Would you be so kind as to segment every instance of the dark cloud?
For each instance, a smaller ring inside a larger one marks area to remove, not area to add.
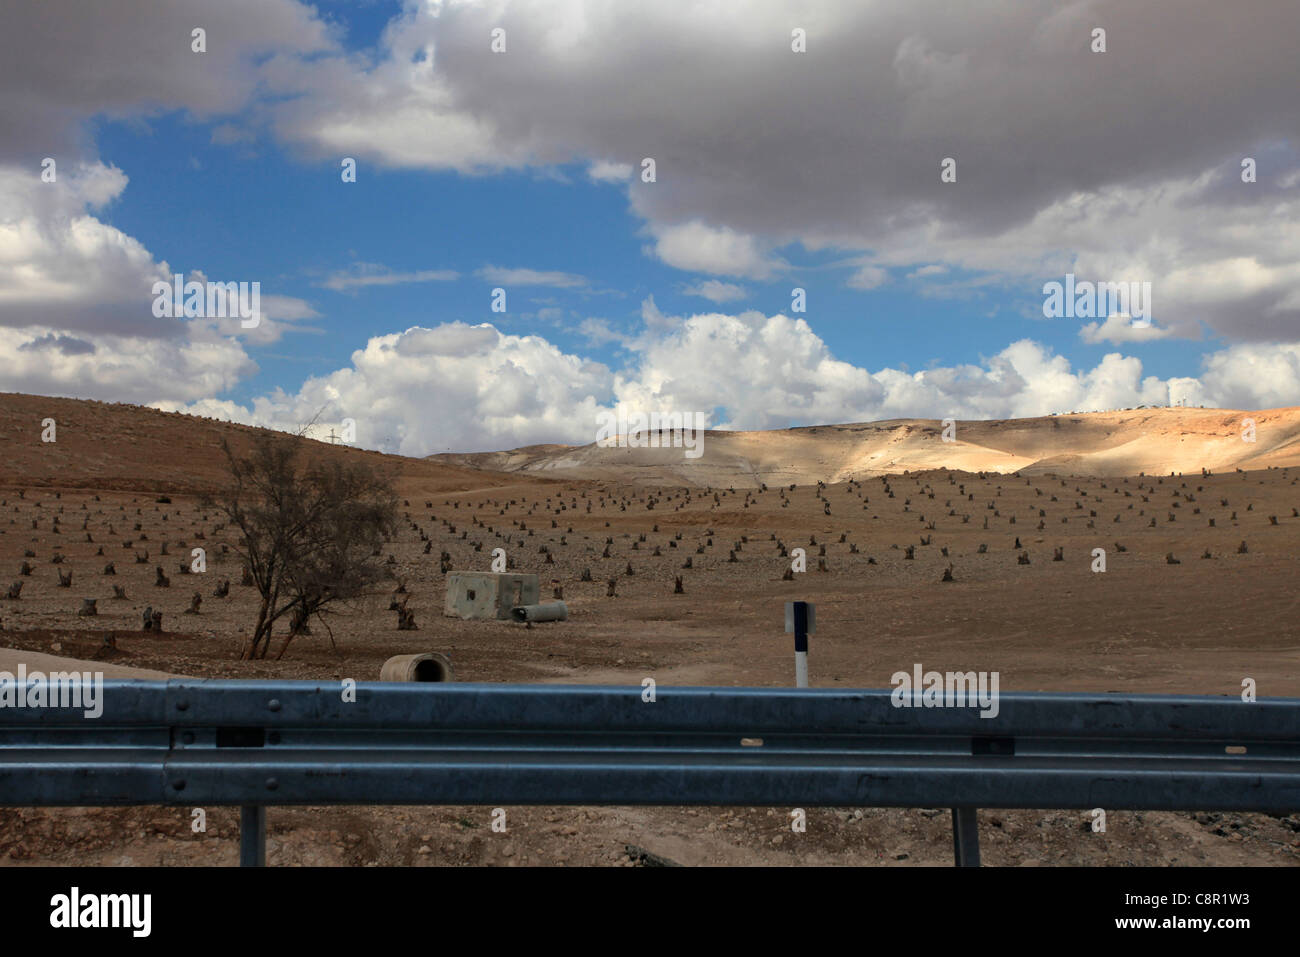
[[[93,354],[96,350],[94,344],[85,340],[65,335],[51,333],[25,343],[18,347],[20,351],[55,351],[67,356]]]
[[[203,117],[237,110],[247,103],[259,81],[254,58],[277,52],[306,53],[332,48],[328,29],[309,6],[289,0],[169,0],[165,3],[106,2],[77,0],[16,1],[4,3],[0,55],[0,161],[17,160],[28,163],[48,155],[67,160],[94,156],[80,122],[95,115],[130,117],[157,110],[185,109]],[[198,26],[206,30],[206,53],[192,52],[191,31]]]
[[[638,165],[646,155],[657,160],[657,183],[631,178],[631,203],[660,241],[656,253],[681,268],[724,275],[761,275],[764,252],[792,242],[863,252],[865,267],[939,262],[1040,283],[1076,263],[1154,281],[1171,329],[1188,336],[1204,321],[1221,334],[1263,340],[1300,318],[1300,249],[1268,225],[1297,217],[1300,121],[1294,39],[1300,32],[1300,7],[1292,1],[1084,0],[1064,4],[1025,0],[976,5],[930,0],[888,4],[751,2],[738,11],[710,5],[556,3],[412,7],[388,32],[390,59],[362,73],[333,58],[293,73],[294,88],[304,92],[276,115],[282,134],[319,151],[350,149],[391,165],[465,170],[574,161]],[[1241,190],[1239,162],[1244,155],[1260,158],[1260,183]],[[1225,276],[1219,291],[1184,281],[1190,269]],[[507,53],[490,54],[487,37],[496,25],[507,28]],[[1245,279],[1232,260],[1256,259],[1272,271]],[[790,52],[793,27],[807,29],[807,53]],[[956,159],[957,183],[940,182],[940,163]],[[1090,50],[1094,28],[1106,30],[1106,53]]]

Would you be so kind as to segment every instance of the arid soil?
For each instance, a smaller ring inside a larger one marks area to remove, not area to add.
[[[461,681],[578,683],[788,686],[793,683],[792,646],[783,629],[782,603],[797,598],[818,603],[810,670],[814,686],[888,687],[891,673],[912,668],[999,671],[1002,690],[1114,691],[1239,695],[1244,678],[1255,679],[1260,696],[1300,696],[1296,582],[1300,579],[1300,469],[1108,478],[931,471],[818,485],[747,488],[653,487],[486,471],[320,446],[319,455],[370,455],[394,468],[406,524],[384,555],[392,580],[371,595],[291,645],[281,659],[240,661],[240,646],[255,617],[254,595],[198,494],[221,480],[218,436],[239,428],[127,407],[0,395],[0,591],[21,580],[19,600],[0,600],[0,646],[199,677],[377,679],[382,662],[393,654],[430,650],[448,654]],[[950,820],[945,809],[809,809],[806,834],[790,833],[788,808],[507,808],[507,833],[492,833],[488,808],[357,808],[271,809],[269,859],[271,864],[645,864],[641,850],[684,864],[950,864]],[[1300,816],[1112,812],[1104,834],[1093,833],[1083,812],[981,810],[982,855],[987,864],[1300,864]],[[238,813],[207,808],[207,833],[192,833],[190,809],[2,809],[0,813],[0,862],[12,864],[234,864]],[[515,569],[539,573],[544,600],[561,588],[571,619],[538,626],[444,618],[439,554],[447,551],[454,569],[487,569],[493,548],[504,547]],[[391,591],[403,582],[420,630],[397,632]],[[781,547],[807,551],[808,570],[787,581]],[[161,637],[140,632],[146,604],[165,614]],[[60,420],[56,449],[39,441],[42,416]],[[206,573],[181,574],[195,546],[207,550]],[[76,617],[83,598],[97,599],[98,616]],[[1092,572],[1094,548],[1106,549],[1106,572]],[[195,592],[203,596],[199,615],[183,614]],[[229,598],[213,596],[221,579],[231,580]],[[160,565],[171,585],[154,586]]]

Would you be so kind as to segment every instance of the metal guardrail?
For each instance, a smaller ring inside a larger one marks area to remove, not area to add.
[[[957,864],[978,864],[975,808],[1235,810],[1287,813],[1300,809],[1300,698],[1259,700],[1153,695],[1002,694],[997,717],[983,718],[976,708],[896,708],[888,690],[658,687],[653,701],[643,700],[641,687],[527,685],[361,683],[349,702],[341,683],[258,681],[104,681],[101,717],[85,718],[82,708],[0,708],[0,805],[237,805],[244,806],[241,863],[262,863],[266,805],[467,804],[951,807]]]

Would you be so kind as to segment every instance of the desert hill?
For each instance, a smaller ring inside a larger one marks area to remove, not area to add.
[[[1162,408],[956,423],[955,441],[943,442],[939,420],[907,419],[762,431],[707,431],[699,458],[686,458],[681,448],[633,448],[540,444],[502,451],[440,454],[418,459],[313,441],[316,455],[361,456],[396,472],[401,487],[414,483],[427,492],[466,490],[487,485],[592,480],[649,485],[736,486],[810,484],[942,468],[970,472],[1111,476],[1300,466],[1300,406],[1259,411]],[[226,472],[221,439],[243,447],[262,429],[133,405],[0,392],[0,484],[151,491],[203,490],[217,486]],[[42,421],[55,419],[57,441],[42,442]],[[1254,419],[1256,442],[1242,440],[1245,419]]]
[[[971,472],[1059,473],[1086,476],[1186,473],[1300,465],[1300,407],[1256,411],[1178,408],[1157,408],[986,421],[957,421],[954,442],[943,442],[938,420],[908,419],[763,431],[710,431],[705,434],[700,458],[685,458],[682,449],[539,445],[501,452],[435,455],[430,459],[450,465],[538,474],[559,478],[630,481],[647,485],[744,486],[828,483],[883,474],[943,468]],[[1243,440],[1243,421],[1255,421],[1255,442]]]
[[[220,443],[224,437],[237,449],[244,448],[261,429],[186,414],[165,412],[136,405],[0,392],[0,485],[168,492],[205,491],[219,486],[227,471]],[[454,465],[312,441],[313,453],[323,456],[361,457],[396,472],[399,490],[413,481],[426,492],[467,489],[483,484],[483,473]],[[42,422],[48,418],[55,420],[55,442],[42,441]]]

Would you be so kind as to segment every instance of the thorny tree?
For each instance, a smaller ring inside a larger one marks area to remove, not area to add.
[[[274,624],[283,616],[290,615],[289,631],[277,657],[282,657],[295,636],[309,632],[308,621],[332,603],[357,598],[381,577],[381,569],[373,557],[396,528],[396,498],[389,478],[370,465],[309,455],[309,440],[295,436],[259,434],[247,455],[237,454],[227,442],[222,442],[232,480],[226,490],[210,499],[208,505],[223,513],[238,540],[232,543],[261,599],[256,625],[241,654],[244,661],[268,656]]]

